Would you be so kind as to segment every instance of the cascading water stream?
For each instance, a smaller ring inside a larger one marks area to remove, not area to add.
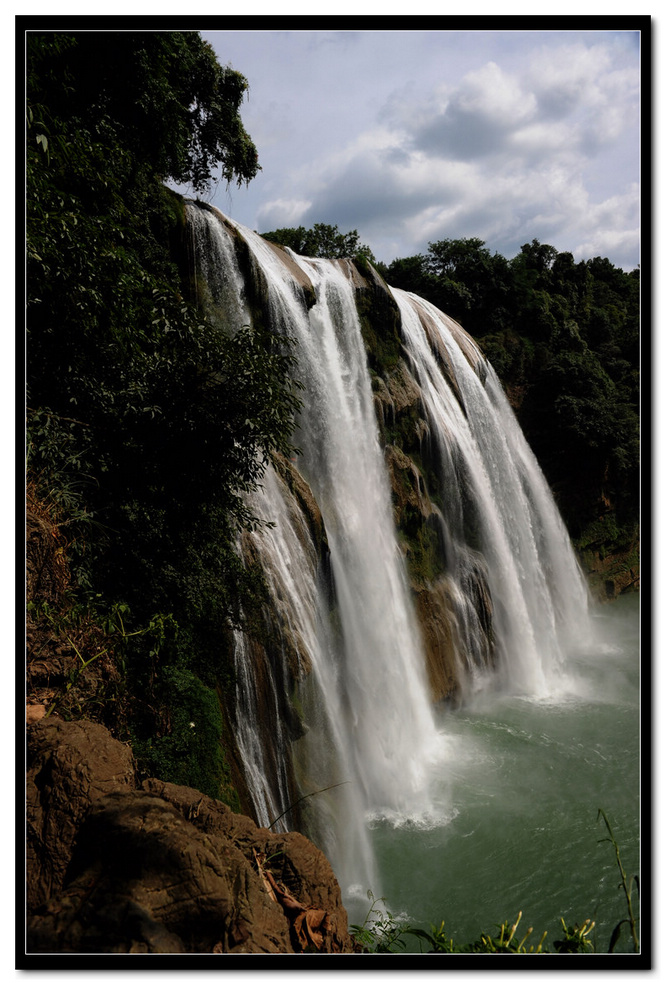
[[[493,608],[493,629],[496,652],[496,678],[505,689],[530,695],[547,695],[563,683],[561,671],[566,652],[587,642],[590,634],[587,591],[564,528],[547,485],[493,372],[466,334],[435,307],[416,296],[392,289],[401,311],[405,347],[422,394],[431,432],[437,440],[443,491],[452,500],[444,514],[453,551],[451,573],[464,579],[466,563],[479,553],[484,561]],[[427,323],[431,338],[439,338],[439,349],[446,359],[456,391],[444,373],[447,364],[439,364],[423,325]],[[461,349],[461,337],[465,338],[466,353]],[[470,347],[477,355],[470,364]],[[472,546],[468,540],[470,532],[474,535]]]
[[[292,338],[303,390],[295,466],[311,490],[323,520],[330,556],[330,574],[324,574],[302,513],[281,477],[270,467],[253,503],[259,517],[276,525],[253,538],[280,623],[300,652],[298,694],[306,733],[288,748],[280,718],[275,718],[271,781],[265,776],[270,767],[258,736],[257,699],[247,639],[239,633],[236,646],[238,743],[258,818],[266,824],[290,806],[286,772],[280,773],[274,759],[290,753],[300,793],[310,796],[303,812],[306,830],[328,855],[348,901],[357,890],[380,892],[367,820],[448,822],[453,814],[439,794],[433,801],[431,781],[449,746],[435,725],[425,673],[425,654],[412,605],[404,559],[397,543],[388,474],[382,449],[350,268],[346,262],[308,259],[274,248],[252,231],[192,205],[190,215],[197,237],[210,307],[229,333],[251,320],[245,279],[238,262],[235,231],[248,249],[252,269],[270,315],[269,327]],[[568,683],[562,672],[566,652],[590,637],[586,588],[550,492],[494,374],[470,338],[447,317],[419,297],[391,289],[401,315],[403,348],[418,389],[439,473],[439,517],[448,593],[454,611],[455,657],[463,693],[471,698],[493,688],[541,698]],[[284,663],[281,676],[269,678],[278,715],[277,685],[288,685]]]
[[[328,849],[345,889],[356,883],[368,888],[368,872],[358,871],[357,852],[348,842],[364,840],[358,830],[350,836],[369,810],[427,810],[427,763],[436,745],[436,733],[426,687],[423,658],[392,518],[389,483],[380,444],[364,347],[351,283],[337,262],[298,259],[299,268],[311,279],[317,301],[308,311],[295,290],[295,279],[262,239],[239,226],[266,278],[273,325],[288,330],[296,340],[304,406],[296,441],[301,451],[297,464],[314,493],[326,526],[340,632],[325,643],[330,654],[312,664],[316,683],[323,698],[328,731],[335,737],[336,776],[350,782],[355,811],[345,810],[346,834],[339,829]],[[313,749],[307,754],[311,771],[318,754]]]
[[[235,226],[252,251],[254,265],[263,275],[273,326],[296,340],[304,407],[297,442],[301,453],[297,464],[313,491],[324,519],[337,607],[325,609],[319,598],[314,625],[312,606],[304,615],[304,605],[295,614],[309,623],[299,626],[315,636],[310,649],[313,679],[308,684],[319,691],[319,698],[310,698],[310,711],[325,731],[329,752],[323,756],[314,745],[301,756],[301,784],[327,786],[331,775],[352,787],[335,792],[334,827],[321,834],[342,885],[371,884],[364,818],[369,810],[427,809],[427,762],[436,744],[436,733],[426,687],[424,661],[393,524],[388,478],[381,450],[366,359],[352,287],[336,262],[299,259],[299,266],[312,281],[317,302],[308,310],[292,273],[264,241],[242,226]],[[209,213],[197,210],[199,226],[208,227],[208,240],[220,245],[206,256],[214,268],[224,268],[227,275],[226,297],[232,284],[242,302],[245,288],[234,260],[232,238],[224,226]],[[263,544],[269,576],[282,576],[281,589],[296,598],[300,584],[293,579],[294,560],[280,562],[274,551],[282,542],[283,515],[263,510],[279,527],[267,533]],[[277,496],[269,476],[258,509]],[[253,753],[246,769],[251,772],[257,764]],[[328,620],[333,610],[338,621],[335,627]],[[246,724],[253,726],[252,713],[246,713]],[[240,741],[251,748],[251,737]]]
[[[317,795],[314,813],[310,810],[308,827],[332,862],[345,889],[378,884],[374,860],[364,820],[365,805],[360,785],[353,780],[355,766],[347,733],[338,708],[342,664],[340,652],[331,630],[329,600],[318,570],[318,558],[303,513],[273,468],[269,466],[264,477],[263,488],[253,499],[254,511],[265,521],[274,525],[273,529],[256,532],[253,537],[277,613],[298,654],[300,675],[299,696],[307,728],[293,751],[301,795]],[[286,798],[280,812],[290,805]],[[275,803],[273,815],[279,815]],[[270,788],[265,795],[270,800]]]

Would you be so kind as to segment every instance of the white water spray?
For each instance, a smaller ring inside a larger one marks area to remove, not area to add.
[[[511,410],[494,372],[459,326],[420,297],[392,289],[401,309],[405,347],[426,407],[429,426],[438,443],[441,483],[449,504],[443,513],[452,547],[450,574],[464,580],[469,560],[482,556],[493,608],[496,678],[503,689],[530,695],[547,695],[562,682],[561,670],[567,653],[586,641],[589,631],[587,590],[564,527],[545,480]],[[434,338],[436,351],[446,357],[445,364],[439,363],[430,341]]]

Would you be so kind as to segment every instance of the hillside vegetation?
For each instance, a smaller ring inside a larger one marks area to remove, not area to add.
[[[288,446],[298,405],[290,374],[293,362],[284,344],[269,332],[246,329],[227,340],[201,317],[189,293],[182,201],[165,187],[165,179],[187,182],[200,192],[214,179],[247,183],[258,171],[257,152],[242,124],[238,111],[248,84],[239,73],[221,67],[198,33],[87,33],[80,35],[29,33],[27,53],[27,470],[31,510],[59,537],[72,578],[55,607],[28,605],[33,625],[48,621],[63,641],[76,642],[74,626],[83,616],[105,635],[123,666],[119,688],[94,704],[66,698],[59,711],[104,719],[120,737],[131,738],[140,769],[220,797],[230,782],[220,740],[228,685],[231,627],[252,627],[252,608],[261,606],[263,587],[256,574],[245,570],[235,549],[236,525],[254,522],[243,498],[254,489],[270,450]]]

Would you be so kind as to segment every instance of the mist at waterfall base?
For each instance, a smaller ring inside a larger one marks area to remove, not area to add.
[[[286,661],[266,672],[276,707],[270,753],[259,738],[255,665],[243,634],[236,636],[237,741],[257,819],[266,825],[289,810],[287,756],[303,796],[301,829],[324,850],[336,873],[352,923],[364,921],[370,890],[396,916],[420,927],[445,921],[448,936],[467,942],[522,910],[529,926],[556,936],[559,920],[596,919],[601,951],[622,913],[614,857],[596,817],[599,806],[609,814],[631,873],[638,865],[638,690],[634,597],[590,611],[586,588],[552,497],[492,370],[463,329],[419,297],[388,288],[399,309],[403,359],[420,401],[423,444],[437,467],[437,501],[430,509],[442,546],[445,587],[460,698],[458,708],[433,708],[403,550],[398,545],[387,469],[373,395],[383,380],[369,371],[356,300],[359,276],[350,263],[308,259],[276,250],[256,234],[207,209],[189,205],[197,265],[231,334],[251,318],[247,277],[237,258],[239,237],[249,254],[254,282],[264,289],[269,327],[292,338],[303,390],[294,466],[311,490],[325,526],[330,564],[323,573],[302,510],[276,469],[270,466],[254,502],[258,516],[276,525],[254,539],[277,618],[293,639],[303,664],[297,690],[305,735],[291,744],[277,706],[289,683]],[[425,487],[412,465],[419,496]],[[285,816],[272,829],[290,828]]]
[[[570,925],[589,919],[596,923],[592,936],[598,952],[607,952],[614,926],[627,915],[614,851],[597,810],[602,807],[609,817],[627,876],[639,873],[639,757],[638,594],[630,594],[594,610],[592,625],[600,639],[597,647],[567,664],[577,679],[576,690],[559,698],[502,696],[479,700],[462,709],[437,714],[443,755],[430,775],[433,812],[449,819],[438,823],[425,816],[377,817],[369,822],[387,909],[401,921],[427,929],[444,921],[446,934],[459,943],[477,941],[481,932],[493,933],[502,921],[513,922],[522,910],[521,931],[535,928],[527,943],[536,945],[543,931],[548,931],[545,946],[561,937],[561,916]],[[634,950],[626,927],[615,952]]]

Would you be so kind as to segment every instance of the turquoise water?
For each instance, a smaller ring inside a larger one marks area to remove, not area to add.
[[[569,923],[595,920],[595,950],[606,953],[613,928],[627,913],[612,844],[599,842],[608,834],[597,813],[601,807],[609,817],[627,875],[639,872],[639,682],[638,595],[632,594],[594,610],[597,639],[594,652],[569,664],[561,698],[540,700],[514,697],[497,698],[440,714],[441,754],[434,766],[433,807],[426,816],[377,818],[370,824],[381,877],[380,892],[390,913],[425,929],[444,920],[447,935],[459,943],[469,942],[522,912],[521,929],[535,928],[528,942],[536,944],[545,929],[547,945],[559,936],[561,916]],[[631,939],[624,930],[616,951],[632,951]]]

